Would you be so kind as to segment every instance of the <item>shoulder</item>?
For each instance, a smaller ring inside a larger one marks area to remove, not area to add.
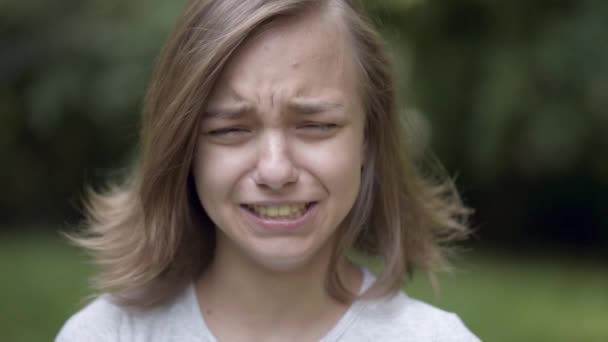
[[[418,329],[422,328],[430,335],[434,336],[433,341],[442,342],[479,342],[479,338],[472,333],[455,313],[448,312],[418,300],[413,299],[402,293],[399,296],[404,299],[402,301],[403,308],[400,312],[398,323],[405,325],[405,321],[411,322],[408,327],[409,329],[414,328]]]
[[[191,303],[194,297],[186,290],[167,303],[151,309],[140,310],[127,308],[114,303],[108,294],[99,297],[71,317],[64,325],[57,336],[55,342],[90,341],[189,341],[198,336],[190,336],[195,329],[190,329],[194,326],[198,327],[196,303]]]
[[[111,340],[116,340],[121,324],[125,317],[124,310],[112,302],[109,295],[102,295],[68,319],[61,329],[56,338],[56,342],[82,341]]]
[[[387,298],[365,300],[360,304],[366,308],[361,313],[357,325],[371,332],[375,332],[374,338],[387,341],[404,340],[447,342],[475,342],[480,341],[464,324],[456,314],[445,311],[423,302],[409,297],[400,291],[397,295]]]

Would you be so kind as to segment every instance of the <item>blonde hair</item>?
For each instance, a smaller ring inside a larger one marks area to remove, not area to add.
[[[344,301],[352,298],[337,270],[338,264],[353,249],[365,255],[381,257],[383,269],[374,285],[366,294],[372,296],[388,295],[397,292],[406,275],[417,269],[431,276],[444,263],[443,248],[446,242],[466,235],[468,210],[463,206],[451,181],[430,180],[418,172],[409,153],[406,134],[397,110],[395,88],[390,63],[381,39],[359,2],[348,0],[190,0],[162,52],[144,102],[139,157],[129,178],[101,193],[89,190],[86,205],[87,218],[82,231],[71,238],[78,245],[90,251],[101,268],[93,283],[95,290],[111,293],[118,304],[141,307],[158,305],[171,298],[204,270],[213,257],[215,238],[214,225],[202,209],[193,184],[191,168],[200,114],[219,75],[235,50],[254,33],[278,18],[298,15],[313,8],[326,13],[329,8],[340,16],[356,55],[366,116],[367,157],[363,168],[360,192],[354,206],[341,227],[328,269],[326,287],[334,298]]]

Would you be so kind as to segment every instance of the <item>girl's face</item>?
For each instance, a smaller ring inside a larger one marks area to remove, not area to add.
[[[242,256],[270,270],[293,270],[310,262],[315,258],[327,256],[334,233],[351,209],[359,191],[361,170],[364,156],[364,117],[358,89],[353,54],[344,35],[336,25],[311,15],[279,23],[253,38],[238,50],[223,72],[211,97],[203,117],[193,165],[193,171],[198,195],[206,212],[218,228],[217,252]]]

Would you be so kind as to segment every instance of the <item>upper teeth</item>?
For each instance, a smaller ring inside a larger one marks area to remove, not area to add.
[[[285,217],[300,216],[304,212],[306,208],[306,204],[302,203],[302,204],[271,205],[253,205],[249,207],[260,216],[275,217]]]

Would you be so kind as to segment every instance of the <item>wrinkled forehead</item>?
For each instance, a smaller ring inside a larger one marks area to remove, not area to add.
[[[341,23],[341,19],[335,19],[331,15],[319,11],[278,18],[262,27],[252,34],[233,54],[222,72],[213,93],[228,91],[227,87],[237,88],[245,83],[252,83],[261,86],[258,82],[261,76],[264,81],[291,78],[290,84],[300,83],[309,85],[309,88],[321,88],[338,84],[347,84],[351,90],[358,94],[354,52],[348,34]]]

